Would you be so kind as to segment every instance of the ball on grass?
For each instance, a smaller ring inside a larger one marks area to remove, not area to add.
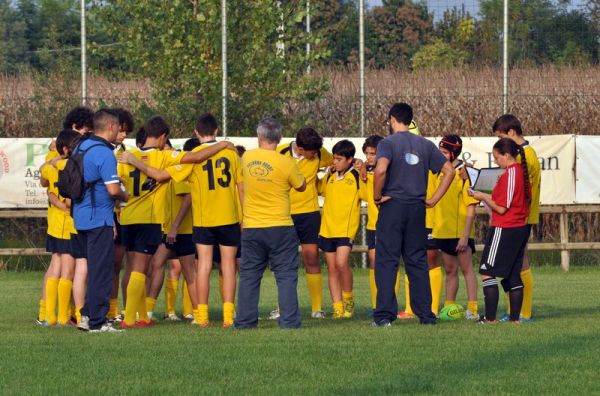
[[[448,321],[464,319],[466,316],[466,312],[464,308],[460,305],[456,304],[450,304],[443,308],[440,313],[439,319],[443,321]]]

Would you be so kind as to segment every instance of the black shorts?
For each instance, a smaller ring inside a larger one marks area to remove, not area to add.
[[[432,233],[432,229],[430,228],[425,228],[425,230],[427,238],[426,249],[429,250],[438,250],[437,241],[437,240],[433,238]]]
[[[375,249],[376,245],[376,231],[374,230],[368,230],[367,228],[366,233],[366,239],[368,250],[370,250]]]
[[[347,246],[352,247],[353,243],[352,239],[348,238],[328,238],[319,236],[319,248],[325,252],[336,252],[338,247]]]
[[[444,253],[454,256],[458,256],[458,252],[455,250],[458,244],[459,238],[446,238],[442,239],[434,239],[435,247],[440,250]],[[475,244],[474,239],[470,238],[468,240],[468,245],[471,249],[471,253],[475,253]]]
[[[134,252],[153,255],[162,241],[162,232],[160,224],[133,224],[129,225],[121,225],[123,244],[128,252]]]
[[[519,275],[522,267],[525,246],[529,236],[527,225],[522,227],[504,228],[492,227],[488,230],[485,241],[485,245],[480,264],[479,274],[495,277],[510,278]]]
[[[114,222],[116,230],[116,233],[114,241],[115,245],[123,245],[123,240],[122,229],[121,225],[118,221],[117,215],[118,214],[114,213]]]
[[[195,244],[210,245],[237,246],[241,245],[241,230],[239,222],[234,224],[212,227],[193,227],[193,240]]]
[[[87,239],[81,234],[71,234],[70,245],[70,252],[72,256],[76,259],[87,259]]]
[[[50,253],[63,254],[70,254],[70,239],[62,239],[51,236],[52,235],[47,235],[46,244],[46,251]]]
[[[171,244],[166,242],[167,236],[163,234],[162,242],[169,251],[173,252],[175,257],[182,257],[192,255],[194,255],[196,251],[194,242],[191,234],[178,234],[176,237],[175,242]]]
[[[291,215],[294,225],[296,231],[301,244],[319,244],[319,233],[321,221],[321,215],[319,211],[315,212],[296,214]]]

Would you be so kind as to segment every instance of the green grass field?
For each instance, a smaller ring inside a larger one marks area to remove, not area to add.
[[[267,394],[474,394],[600,394],[600,267],[574,268],[567,274],[554,267],[543,267],[534,271],[536,287],[534,308],[535,324],[504,324],[483,326],[464,321],[422,327],[414,321],[398,322],[386,329],[368,327],[369,292],[367,271],[355,269],[355,292],[358,309],[354,319],[340,322],[308,319],[309,306],[304,277],[299,280],[299,293],[304,315],[303,329],[280,331],[275,322],[262,320],[257,331],[222,330],[220,321],[207,330],[180,323],[159,322],[155,328],[130,330],[120,334],[92,334],[80,332],[73,328],[43,328],[35,326],[41,277],[41,272],[0,272],[0,394]],[[273,276],[268,272],[262,288],[261,319],[275,306],[276,298]],[[215,298],[211,318],[221,319],[220,304]],[[161,298],[155,311],[163,311],[164,304]],[[325,305],[331,300],[324,289]],[[464,304],[464,293],[458,301]]]

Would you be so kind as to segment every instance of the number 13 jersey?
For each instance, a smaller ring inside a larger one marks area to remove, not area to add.
[[[161,224],[163,220],[165,207],[164,200],[164,194],[166,190],[166,184],[160,184],[131,165],[120,163],[118,165],[118,176],[124,181],[126,190],[130,194],[130,198],[125,207],[121,209],[120,221],[121,225],[140,224]],[[135,148],[128,151],[134,155],[138,160],[145,163],[153,168],[162,169],[179,164],[185,152],[177,151],[163,151],[156,148]]]
[[[235,151],[227,149],[219,152],[202,163],[172,167],[167,170],[175,181],[182,181],[187,179],[191,186],[193,227],[214,227],[239,223],[242,215],[237,204],[238,189],[237,185],[242,182],[242,175],[239,157]],[[206,142],[195,148],[192,152],[197,152],[217,142]],[[179,171],[174,172],[174,168]]]

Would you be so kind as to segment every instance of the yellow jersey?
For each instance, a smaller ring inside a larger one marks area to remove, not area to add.
[[[374,175],[372,170],[367,170],[367,181],[365,182],[361,180],[361,183],[365,185],[364,188],[366,189],[367,199],[367,217],[368,219],[366,227],[367,230],[375,230],[377,222],[379,209],[378,208],[374,201],[373,184],[373,179]]]
[[[433,209],[433,228],[432,237],[438,239],[448,239],[461,238],[463,235],[467,213],[467,206],[480,203],[468,194],[470,183],[468,179],[463,181],[459,175],[460,171],[456,170],[454,178],[447,191]],[[443,177],[443,173],[441,171],[436,179],[436,188]],[[474,238],[474,227],[472,226],[469,232],[469,238]]]
[[[56,238],[68,240],[71,238],[71,234],[75,234],[76,232],[73,219],[71,216],[69,211],[65,211],[49,203],[48,214],[48,223],[47,234]],[[58,171],[63,170],[66,165],[67,159],[57,161],[56,168],[49,164],[45,165],[42,169],[42,177],[48,181],[49,185],[47,189],[48,194],[54,193],[63,203],[67,200],[60,195],[57,187],[58,177]]]
[[[190,194],[191,190],[189,183],[185,181],[179,182],[172,180],[167,183],[165,194],[164,193],[165,205],[164,218],[162,224],[162,229],[164,234],[168,234],[174,221],[178,215],[184,200],[185,195]],[[178,227],[177,234],[192,234],[192,210],[190,209]]]
[[[259,148],[246,151],[242,159],[242,170],[244,190],[243,213],[244,228],[261,228],[281,226],[293,226],[290,210],[290,189],[301,187],[305,180],[294,160],[275,151]]]
[[[437,179],[436,175],[432,171],[428,171],[427,187],[426,194],[426,199],[430,199],[436,191],[437,185],[436,181]],[[434,208],[426,208],[426,212],[425,227],[428,229],[434,229]]]
[[[333,155],[322,147],[316,157],[312,159],[300,158],[296,157],[292,148],[292,143],[277,146],[277,152],[294,160],[296,163],[300,172],[306,180],[307,185],[305,190],[302,193],[295,190],[290,191],[291,209],[291,214],[297,214],[315,212],[320,210],[318,202],[318,180],[317,176],[319,169],[329,166],[333,163]]]
[[[541,177],[541,169],[537,154],[527,141],[521,146],[524,150],[528,171],[528,177],[531,190],[531,203],[529,209],[529,213],[527,221],[528,224],[539,224],[540,199]],[[516,159],[519,164],[521,162],[520,155]]]
[[[237,186],[242,180],[242,173],[239,157],[234,150],[222,150],[205,161],[191,166],[184,165],[167,170],[176,181],[187,180],[190,184],[192,199],[193,227],[212,227],[235,224],[241,221],[242,215],[237,204],[239,197]],[[197,152],[217,142],[208,142],[196,147],[191,152]]]
[[[49,161],[59,156],[61,156],[60,155],[56,149],[52,149],[51,151],[50,149],[45,157],[45,162]]]
[[[126,190],[131,195],[127,205],[121,208],[120,222],[122,225],[139,224],[162,224],[164,220],[165,204],[166,183],[159,184],[153,179],[131,165],[120,163],[118,165],[118,176],[124,180]],[[162,151],[155,148],[135,148],[128,151],[134,155],[139,161],[143,162],[152,167],[159,169],[165,169],[170,166],[178,164],[185,153],[178,151]]]
[[[332,174],[327,174],[321,181],[320,190],[321,194],[325,199],[319,235],[328,238],[347,238],[354,239],[358,230],[360,222],[360,204],[361,200],[368,201],[367,191],[365,183],[361,183],[359,173],[355,169],[351,168],[341,176],[336,172]]]

